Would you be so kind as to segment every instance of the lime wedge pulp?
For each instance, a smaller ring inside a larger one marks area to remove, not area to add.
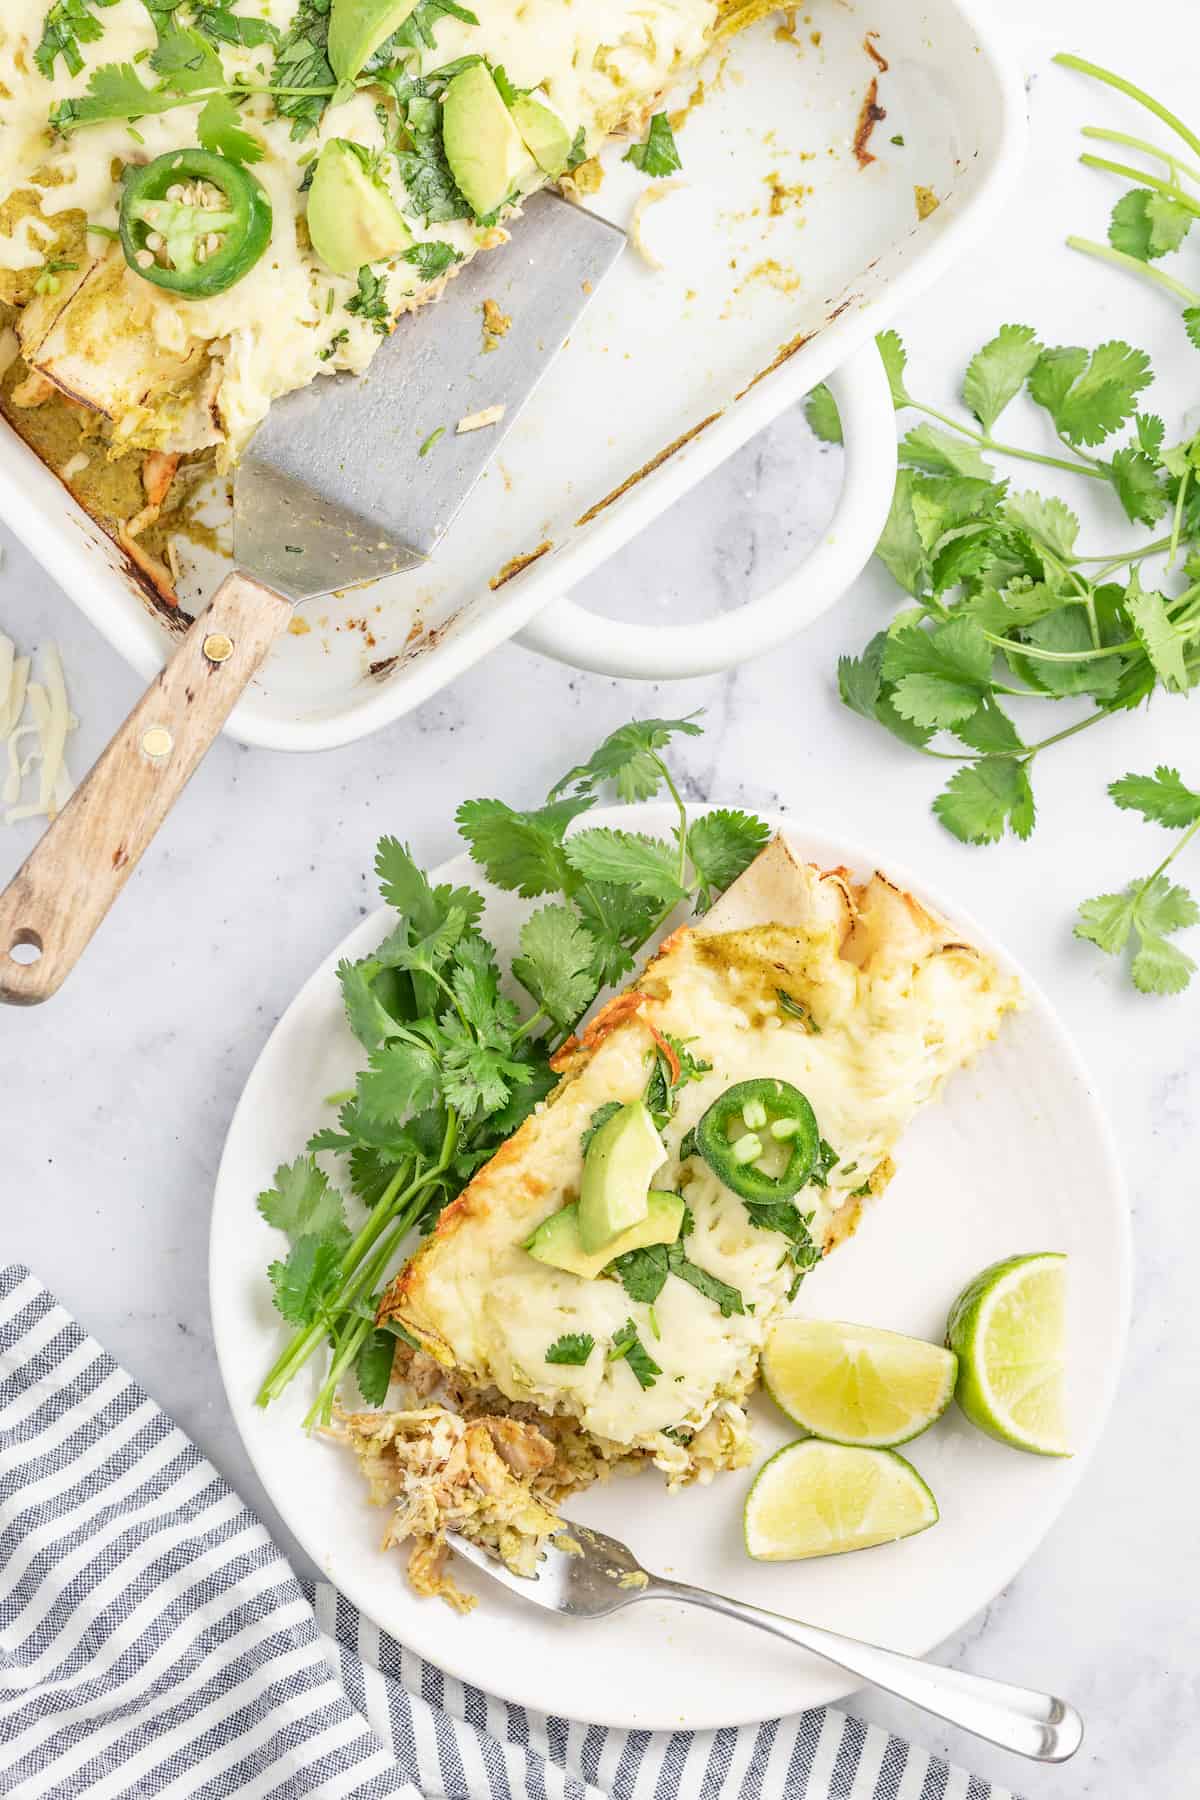
[[[864,1549],[921,1532],[937,1522],[939,1513],[932,1493],[911,1464],[891,1450],[842,1446],[807,1438],[784,1447],[766,1462],[754,1480],[744,1508],[744,1529],[747,1551],[755,1559],[779,1561],[807,1558]]]
[[[953,1398],[958,1361],[953,1351],[890,1331],[833,1321],[793,1318],[781,1320],[769,1333],[762,1361],[763,1380],[772,1398],[793,1421],[816,1436],[835,1443],[879,1448],[899,1445],[917,1436],[940,1417]]]
[[[959,1373],[956,1398],[967,1418],[984,1432],[1015,1447],[1043,1455],[1069,1456],[1065,1415],[1066,1257],[1055,1252],[1010,1257],[983,1270],[963,1291],[952,1307],[947,1328],[947,1343],[959,1356]]]

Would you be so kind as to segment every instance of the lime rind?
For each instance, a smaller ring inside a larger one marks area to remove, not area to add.
[[[774,1454],[758,1472],[745,1501],[743,1525],[746,1549],[755,1560],[790,1561],[853,1552],[900,1540],[926,1530],[939,1520],[938,1506],[931,1490],[912,1464],[892,1450],[838,1445],[809,1437],[795,1441]]]
[[[894,1332],[837,1321],[790,1319],[779,1322],[769,1336],[762,1362],[763,1383],[776,1404],[797,1426],[826,1441],[855,1447],[890,1448],[913,1440],[941,1417],[954,1397],[958,1362],[954,1351]]]
[[[997,1440],[1030,1453],[1054,1457],[1069,1456],[1064,1408],[1065,1256],[1056,1252],[1041,1252],[1006,1258],[989,1266],[972,1280],[954,1303],[947,1323],[947,1345],[959,1355],[959,1373],[956,1396],[961,1411],[977,1428]]]

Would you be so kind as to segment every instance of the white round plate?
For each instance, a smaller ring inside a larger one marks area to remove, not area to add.
[[[905,1450],[938,1497],[940,1524],[913,1540],[853,1555],[793,1564],[754,1564],[742,1548],[742,1508],[752,1469],[670,1496],[655,1470],[598,1487],[571,1503],[570,1514],[628,1541],[648,1568],[910,1653],[924,1654],[956,1630],[1014,1577],[1069,1498],[1109,1408],[1125,1337],[1130,1264],[1128,1216],[1108,1127],[1081,1063],[1045,998],[1025,976],[1029,1004],[903,1139],[894,1183],[866,1212],[857,1235],[806,1279],[797,1308],[940,1340],[951,1300],[977,1270],[1009,1253],[1056,1249],[1070,1256],[1070,1411],[1075,1457],[1058,1461],[1012,1451],[975,1432],[955,1410]],[[701,1610],[649,1601],[589,1625],[545,1613],[469,1570],[462,1577],[480,1599],[468,1617],[407,1588],[402,1553],[380,1551],[383,1517],[368,1505],[356,1463],[343,1449],[299,1430],[314,1387],[307,1370],[265,1411],[253,1404],[259,1381],[284,1340],[264,1273],[283,1240],[258,1217],[254,1197],[328,1115],[323,1097],[350,1084],[363,1056],[345,1023],[334,965],[364,955],[385,932],[390,915],[382,910],[352,931],[303,987],[266,1044],[235,1112],[219,1170],[211,1233],[211,1305],[218,1358],[233,1414],[250,1458],[279,1512],[326,1576],[368,1617],[448,1672],[511,1701],[585,1722],[653,1729],[704,1729],[765,1719],[842,1697],[854,1684],[838,1669]],[[874,864],[861,848],[776,821],[806,858],[868,876]],[[506,961],[528,904],[492,893],[484,926]],[[762,1397],[753,1403],[757,1464],[797,1433]],[[891,864],[888,871],[995,954],[1002,954],[963,913]],[[621,825],[666,833],[674,815],[654,804],[620,810]],[[437,879],[485,886],[465,854],[439,870]]]

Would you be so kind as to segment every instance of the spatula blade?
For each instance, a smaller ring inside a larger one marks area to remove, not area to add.
[[[234,555],[238,566],[299,600],[417,566],[430,556],[625,244],[621,230],[552,193],[533,196],[503,249],[479,255],[449,284],[442,299],[401,320],[365,374],[328,377],[275,401],[238,468],[234,489]],[[512,323],[493,353],[483,352],[483,302],[491,298]],[[458,421],[494,407],[504,408],[497,424],[459,434]]]

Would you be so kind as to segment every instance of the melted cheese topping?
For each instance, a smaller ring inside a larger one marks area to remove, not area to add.
[[[225,463],[232,460],[278,395],[311,382],[319,373],[366,368],[381,340],[370,323],[344,311],[357,283],[332,274],[310,250],[304,228],[303,168],[328,137],[345,137],[376,150],[386,141],[377,111],[384,91],[369,88],[325,113],[318,133],[296,142],[289,120],[274,118],[269,97],[250,99],[242,119],[266,147],[254,172],[269,193],[275,217],[271,246],[253,271],[224,294],[201,302],[174,297],[129,272],[119,249],[92,235],[87,247],[105,267],[102,299],[88,282],[73,306],[74,354],[46,372],[113,420],[118,442],[187,451],[218,443]],[[157,38],[143,0],[123,0],[89,15],[103,28],[101,41],[82,45],[87,66],[72,78],[59,60],[51,82],[32,63],[50,0],[4,0],[0,29],[0,271],[18,272],[42,265],[66,213],[112,228],[116,225],[121,165],[197,143],[198,104],[140,119],[135,139],[125,121],[88,125],[62,139],[46,128],[51,104],[85,92],[89,75],[104,63],[133,62],[147,84],[154,79],[144,60]],[[504,66],[514,85],[543,88],[573,133],[582,127],[590,150],[621,124],[638,122],[677,71],[702,57],[716,9],[710,0],[472,0],[478,27],[445,15],[436,21],[436,49],[423,51],[413,66],[428,70],[473,52]],[[426,225],[409,215],[415,238],[447,241],[466,258],[505,235],[466,219]],[[394,315],[436,295],[441,283],[423,284],[410,262],[387,266],[387,299]],[[220,47],[225,73],[261,86],[270,80],[272,51]],[[239,11],[287,28],[296,11],[296,0],[240,0]],[[115,335],[129,347],[154,346],[143,377],[112,351]],[[392,159],[387,183],[403,210],[411,205]],[[524,186],[527,193],[545,180],[536,174]],[[37,206],[15,204],[32,191]]]
[[[891,1152],[912,1116],[995,1033],[1001,1015],[1018,1003],[1017,985],[974,949],[948,941],[945,929],[907,941],[897,919],[895,940],[872,945],[860,965],[842,902],[845,884],[830,877],[838,905],[815,910],[805,929],[768,925],[711,936],[681,931],[643,977],[641,1010],[604,1037],[584,1065],[473,1182],[398,1284],[394,1310],[434,1353],[509,1397],[575,1415],[598,1439],[651,1451],[667,1468],[679,1464],[678,1448],[663,1430],[699,1431],[724,1403],[741,1401],[753,1379],[767,1328],[785,1301],[795,1275],[784,1236],[752,1225],[744,1205],[699,1158],[677,1159],[680,1140],[725,1088],[753,1077],[780,1077],[805,1092],[838,1159],[824,1189],[811,1184],[796,1197],[817,1245],[832,1246],[857,1209],[855,1190],[887,1183]],[[642,1095],[656,1047],[647,1023],[682,1040],[712,1071],[683,1087],[664,1137],[670,1156],[653,1185],[682,1190],[696,1222],[685,1249],[692,1262],[740,1290],[747,1311],[729,1318],[689,1284],[670,1275],[652,1308],[632,1302],[617,1279],[586,1280],[535,1261],[521,1246],[542,1220],[578,1196],[582,1167],[581,1136],[598,1106]],[[643,1390],[626,1361],[606,1360],[613,1338],[630,1316],[661,1375]],[[597,1346],[581,1368],[549,1364],[545,1350],[563,1333],[590,1332]],[[779,987],[810,1008],[817,1032],[780,1009]]]

